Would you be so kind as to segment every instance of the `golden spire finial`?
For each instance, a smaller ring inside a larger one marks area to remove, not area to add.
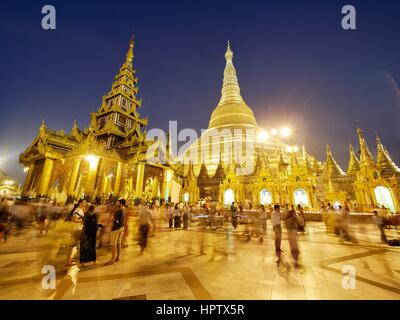
[[[363,135],[363,132],[359,126],[357,124],[357,133],[359,138],[360,152],[360,160],[362,164],[373,163],[374,163],[374,161],[371,153],[365,141],[365,139]]]
[[[327,156],[332,156],[331,148],[330,147],[328,143],[326,146],[326,150]]]
[[[329,145],[327,145],[326,148],[326,158],[325,167],[329,176],[338,176],[345,175],[344,171],[342,170],[334,158],[333,158],[331,149]]]
[[[359,161],[356,155],[353,147],[351,143],[349,145],[349,149],[350,157],[347,172],[348,175],[356,175],[356,173],[359,169]]]
[[[376,135],[377,156],[377,164],[380,169],[385,173],[389,173],[391,174],[400,172],[400,170],[395,163],[394,163],[385,147],[383,145],[380,138]]]
[[[225,54],[226,61],[229,62],[227,61],[232,61],[233,57],[233,53],[230,47],[230,41],[228,40],[227,46],[227,50]]]
[[[132,67],[133,57],[134,59],[134,53],[133,51],[135,42],[134,39],[135,33],[134,31],[130,40],[129,48],[127,54],[126,53],[125,65]]]

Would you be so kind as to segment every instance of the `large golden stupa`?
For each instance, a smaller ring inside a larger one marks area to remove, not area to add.
[[[399,186],[400,170],[393,161],[378,137],[376,141],[377,151],[377,161],[374,160],[364,138],[362,130],[358,127],[359,153],[360,160],[350,144],[349,151],[349,163],[346,173],[338,164],[333,157],[331,149],[327,144],[325,161],[321,162],[313,155],[307,154],[305,146],[300,148],[287,145],[279,136],[275,135],[266,140],[258,138],[263,131],[258,125],[253,112],[241,96],[237,75],[233,62],[233,54],[229,42],[225,55],[226,63],[220,101],[211,116],[208,128],[197,141],[188,148],[181,158],[186,168],[186,183],[181,191],[186,199],[210,198],[224,205],[229,205],[232,201],[250,204],[269,204],[274,203],[302,205],[309,208],[318,209],[323,201],[328,202],[337,207],[347,201],[352,203],[357,210],[369,211],[378,206],[383,206],[393,212],[399,211],[400,190]],[[239,155],[232,150],[235,142],[242,146]],[[251,173],[237,170],[245,167],[252,163]],[[238,129],[243,131],[238,136],[232,132]],[[253,148],[246,148],[250,143]]]

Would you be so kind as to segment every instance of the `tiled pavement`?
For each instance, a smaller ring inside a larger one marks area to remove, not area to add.
[[[378,232],[372,226],[364,227],[355,226],[353,231],[358,239],[357,243],[344,243],[337,237],[326,233],[322,223],[308,223],[307,233],[298,237],[303,267],[300,271],[285,266],[291,264],[288,242],[284,235],[283,244],[284,256],[287,263],[277,268],[275,263],[273,237],[270,225],[263,245],[253,239],[248,242],[241,236],[244,225],[233,235],[230,225],[216,232],[203,232],[193,225],[188,231],[172,231],[163,226],[149,241],[149,246],[143,255],[139,255],[139,248],[131,235],[128,248],[123,249],[120,261],[110,266],[103,265],[110,257],[109,248],[98,249],[98,267],[80,270],[76,267],[64,268],[65,248],[59,249],[62,243],[56,233],[38,237],[36,229],[28,229],[18,237],[11,237],[8,243],[0,243],[0,299],[188,299],[365,299],[400,299],[400,249],[379,244]],[[55,265],[57,272],[57,285],[55,290],[43,290],[41,267],[46,264]],[[356,269],[356,289],[346,289],[342,287],[343,274],[342,269],[347,264]],[[400,237],[398,230],[388,230],[391,237]],[[134,230],[133,224],[129,230]]]

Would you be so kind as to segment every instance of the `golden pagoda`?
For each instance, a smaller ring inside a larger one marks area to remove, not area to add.
[[[226,63],[224,73],[220,101],[212,113],[207,129],[200,138],[187,149],[180,159],[185,164],[187,181],[197,182],[200,198],[210,198],[222,205],[228,206],[233,202],[241,202],[245,204],[266,205],[275,203],[301,205],[309,209],[318,210],[321,204],[329,202],[337,208],[348,202],[356,204],[358,210],[370,211],[380,205],[393,212],[399,212],[400,186],[400,170],[392,160],[388,152],[377,137],[377,161],[375,162],[367,146],[360,127],[357,131],[360,148],[360,160],[356,155],[353,146],[348,147],[350,155],[347,172],[344,172],[334,158],[330,147],[326,146],[326,158],[324,162],[318,161],[317,157],[309,155],[303,145],[301,154],[298,149],[289,146],[275,136],[271,141],[259,141],[257,137],[261,131],[253,112],[242,97],[235,68],[233,64],[233,54],[229,41],[225,57]],[[254,148],[246,153],[246,146],[241,150],[243,157],[238,159],[232,149],[232,145],[238,141],[240,145],[254,144]],[[248,161],[253,163],[252,171],[245,174],[238,173],[237,169],[245,166]],[[241,135],[228,134],[237,129],[243,130]],[[254,129],[249,135],[244,129]],[[190,161],[190,176],[188,173],[188,161]]]
[[[103,98],[98,111],[91,114],[90,126],[81,131],[75,120],[71,132],[50,130],[43,120],[38,134],[31,144],[20,156],[20,161],[25,167],[29,168],[22,192],[24,196],[51,196],[55,193],[63,193],[71,199],[83,197],[102,199],[111,195],[128,197],[126,198],[156,197],[162,194],[170,194],[173,168],[170,164],[162,164],[150,163],[146,158],[147,149],[156,141],[148,141],[144,129],[148,123],[147,119],[141,117],[138,111],[142,105],[142,100],[137,98],[138,88],[138,80],[133,65],[135,41],[132,36],[125,60],[122,65],[112,84],[110,91]]]
[[[162,139],[148,139],[146,130],[149,121],[138,113],[143,101],[137,98],[138,82],[133,64],[135,42],[132,38],[124,61],[112,84],[110,91],[103,98],[98,111],[92,113],[89,127],[81,130],[75,121],[70,132],[50,130],[43,120],[38,134],[27,149],[20,155],[20,161],[28,171],[22,192],[23,196],[36,196],[53,197],[61,193],[70,198],[88,197],[103,200],[110,196],[121,196],[128,199],[151,198],[171,199],[194,203],[201,199],[210,199],[228,207],[233,202],[241,202],[246,205],[267,205],[275,203],[294,205],[301,205],[310,210],[318,210],[322,202],[330,202],[335,208],[350,202],[357,205],[357,210],[370,211],[377,207],[384,207],[391,212],[400,212],[400,170],[391,158],[389,152],[377,136],[376,140],[377,158],[374,159],[368,147],[361,129],[357,129],[359,148],[358,155],[351,144],[349,148],[349,162],[345,173],[334,158],[331,148],[326,146],[326,161],[319,161],[315,155],[307,154],[304,144],[301,149],[288,145],[276,135],[269,139],[259,139],[263,131],[258,125],[253,112],[241,95],[236,69],[233,64],[233,52],[229,43],[225,55],[225,66],[220,100],[211,115],[207,130],[182,154],[177,158],[172,155],[169,133],[165,148]],[[158,161],[148,158],[147,152],[154,146],[158,157],[167,161]]]

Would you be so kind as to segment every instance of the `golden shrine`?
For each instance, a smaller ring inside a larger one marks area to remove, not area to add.
[[[342,170],[334,158],[330,147],[326,146],[326,158],[322,163],[313,155],[308,154],[305,147],[295,148],[288,145],[277,135],[272,134],[272,139],[265,139],[251,109],[242,98],[235,68],[233,64],[233,53],[229,44],[225,56],[226,61],[220,101],[211,116],[208,128],[199,139],[188,148],[185,153],[176,158],[171,158],[169,138],[166,147],[161,147],[167,159],[165,164],[148,161],[145,154],[153,144],[162,142],[147,139],[145,128],[149,120],[140,117],[138,111],[142,103],[136,96],[138,92],[136,73],[133,67],[134,43],[132,39],[124,62],[113,82],[110,92],[105,96],[97,112],[92,113],[90,126],[82,130],[74,123],[70,133],[50,130],[43,121],[38,135],[20,157],[20,162],[29,169],[22,191],[24,195],[39,196],[53,196],[59,192],[75,199],[84,196],[104,198],[111,194],[129,199],[158,197],[171,200],[171,195],[178,192],[180,201],[193,202],[206,198],[227,206],[233,201],[256,205],[275,203],[301,205],[310,209],[318,209],[322,202],[330,202],[334,206],[343,205],[347,199],[360,211],[371,211],[374,207],[383,206],[393,212],[400,212],[400,170],[393,161],[380,139],[376,138],[377,156],[374,160],[364,138],[362,130],[358,128],[359,151],[357,156],[352,145],[349,146],[349,161],[347,171]],[[239,158],[235,157],[231,145],[238,142],[243,147]],[[252,171],[238,175],[238,169],[245,167],[252,162]],[[250,142],[255,144],[250,154],[243,151]],[[202,141],[203,135],[210,135],[215,138]],[[233,133],[240,128],[240,134]]]
[[[136,72],[133,67],[134,49],[134,41],[132,37],[125,60],[114,80],[108,94],[103,97],[101,105],[97,112],[92,112],[90,126],[81,131],[75,121],[70,133],[50,130],[43,121],[38,135],[20,157],[20,161],[27,169],[27,176],[22,190],[23,195],[40,196],[53,196],[58,193],[62,193],[71,198],[90,197],[104,198],[109,195],[122,196],[128,199],[145,197],[150,198],[164,194],[171,194],[174,165],[150,163],[146,160],[146,154],[148,147],[155,141],[146,141],[146,132],[142,130],[147,126],[148,119],[141,118],[138,110],[143,102],[137,98],[138,90]]]

